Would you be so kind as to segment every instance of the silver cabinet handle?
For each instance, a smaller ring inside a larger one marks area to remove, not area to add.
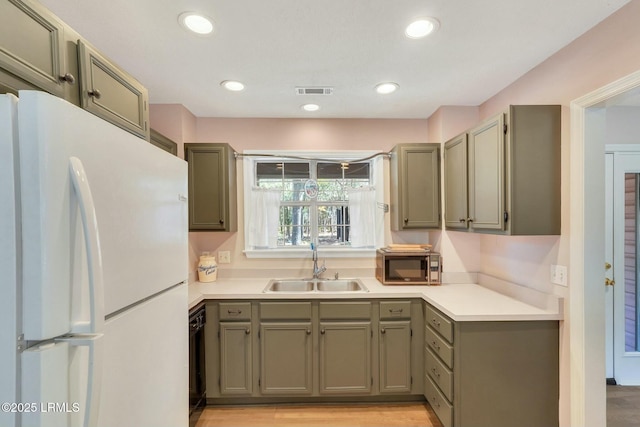
[[[321,329],[321,334],[325,334],[325,329],[323,329],[325,328]]]
[[[311,334],[311,329],[308,328],[306,331],[306,334],[309,335]]]
[[[250,333],[250,328],[247,328],[245,331],[245,332],[248,336]]]
[[[386,333],[386,329],[385,328],[381,328],[381,333],[384,334]]]
[[[440,346],[436,343],[438,342],[434,341],[432,343],[432,347],[436,349],[438,351],[440,351]]]
[[[61,82],[65,82],[71,85],[74,85],[76,80],[74,76],[71,74],[69,73],[67,73],[58,77]]]
[[[93,90],[88,92],[88,95],[96,99],[100,99],[102,95],[101,96],[101,92],[97,89],[93,89]]]

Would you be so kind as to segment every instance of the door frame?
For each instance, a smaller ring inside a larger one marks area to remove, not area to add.
[[[595,427],[606,425],[605,340],[604,334],[605,312],[603,285],[605,274],[602,264],[604,257],[604,164],[604,153],[606,141],[606,118],[601,107],[607,100],[640,86],[640,70],[570,102],[570,181],[569,186],[570,232],[569,237],[570,259],[569,277],[573,277],[569,289],[569,354],[570,398],[571,404],[570,413],[571,425]]]

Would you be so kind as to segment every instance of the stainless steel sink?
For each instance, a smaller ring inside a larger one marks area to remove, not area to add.
[[[280,280],[271,280],[268,285],[264,292],[309,292],[314,290],[314,284],[312,281],[295,279],[284,279]]]
[[[263,291],[264,293],[279,292],[301,293],[316,292],[368,292],[368,290],[359,279],[273,279],[268,284]]]
[[[330,280],[318,281],[316,284],[316,289],[321,292],[365,292],[367,291],[363,284],[359,280],[355,279],[341,279],[339,280]]]

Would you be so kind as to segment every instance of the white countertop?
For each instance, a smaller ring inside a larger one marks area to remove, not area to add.
[[[494,321],[563,320],[563,299],[549,294],[550,303],[533,305],[476,284],[445,284],[438,286],[385,286],[374,278],[359,278],[370,292],[284,292],[262,293],[270,279],[251,278],[253,279],[219,279],[215,282],[206,283],[196,282],[189,285],[189,308],[194,307],[203,300],[214,299],[276,299],[280,300],[301,299],[309,300],[322,299],[421,298],[441,311],[455,321]]]

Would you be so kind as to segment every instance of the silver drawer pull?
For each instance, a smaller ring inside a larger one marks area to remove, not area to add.
[[[229,315],[238,315],[242,313],[242,310],[238,309],[228,309],[227,311]]]
[[[389,309],[389,312],[392,313],[401,313],[403,312],[403,308],[398,308],[400,309]]]
[[[438,351],[440,351],[440,346],[436,343],[438,342],[434,341],[432,343],[432,347]]]
[[[432,321],[433,324],[435,325],[439,328],[441,325],[441,323],[435,318],[433,318]]]
[[[437,372],[436,368],[432,368],[432,371],[435,376],[438,377],[439,380],[440,376],[439,372]]]

